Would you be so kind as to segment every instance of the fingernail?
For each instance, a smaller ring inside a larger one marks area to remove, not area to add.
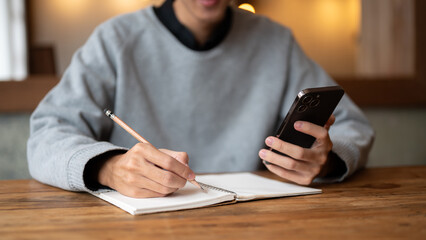
[[[303,123],[299,121],[297,121],[294,125],[296,129],[301,129],[303,125]]]
[[[274,141],[273,138],[269,137],[266,139],[266,143],[269,147],[270,146],[272,145]]]
[[[266,151],[265,150],[261,150],[259,153],[259,154],[261,158],[265,158],[266,156]]]
[[[189,172],[188,179],[189,180],[194,180],[196,176],[195,175],[192,171],[190,174]]]
[[[263,161],[264,164],[267,165],[271,165],[271,163],[267,161]]]

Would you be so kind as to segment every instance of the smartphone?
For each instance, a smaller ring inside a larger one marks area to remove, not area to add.
[[[310,88],[300,91],[290,109],[276,133],[276,136],[284,141],[306,148],[310,148],[316,140],[314,137],[298,131],[294,127],[294,123],[299,120],[313,123],[320,126],[324,126],[328,120],[344,94],[344,90],[339,86],[329,86],[331,87]]]

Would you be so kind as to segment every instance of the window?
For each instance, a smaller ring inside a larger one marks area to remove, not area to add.
[[[3,54],[0,54],[0,81],[19,80],[24,80],[27,76],[27,53],[25,17],[25,5],[24,0],[2,0],[0,3],[0,52]]]

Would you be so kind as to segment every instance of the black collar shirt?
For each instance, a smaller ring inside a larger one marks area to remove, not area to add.
[[[220,44],[226,37],[231,28],[232,20],[232,11],[230,7],[227,8],[224,20],[222,21],[212,33],[207,42],[203,45],[198,44],[194,36],[190,30],[180,23],[176,16],[173,8],[173,4],[174,0],[166,0],[162,5],[158,7],[154,7],[154,11],[157,17],[162,23],[182,44],[191,49],[197,51],[206,51],[212,49],[216,46]]]

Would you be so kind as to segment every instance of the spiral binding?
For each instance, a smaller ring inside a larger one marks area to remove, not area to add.
[[[232,191],[227,190],[222,188],[217,187],[207,184],[201,182],[197,182],[204,188],[205,188],[218,191],[224,192],[236,195],[236,193]]]

